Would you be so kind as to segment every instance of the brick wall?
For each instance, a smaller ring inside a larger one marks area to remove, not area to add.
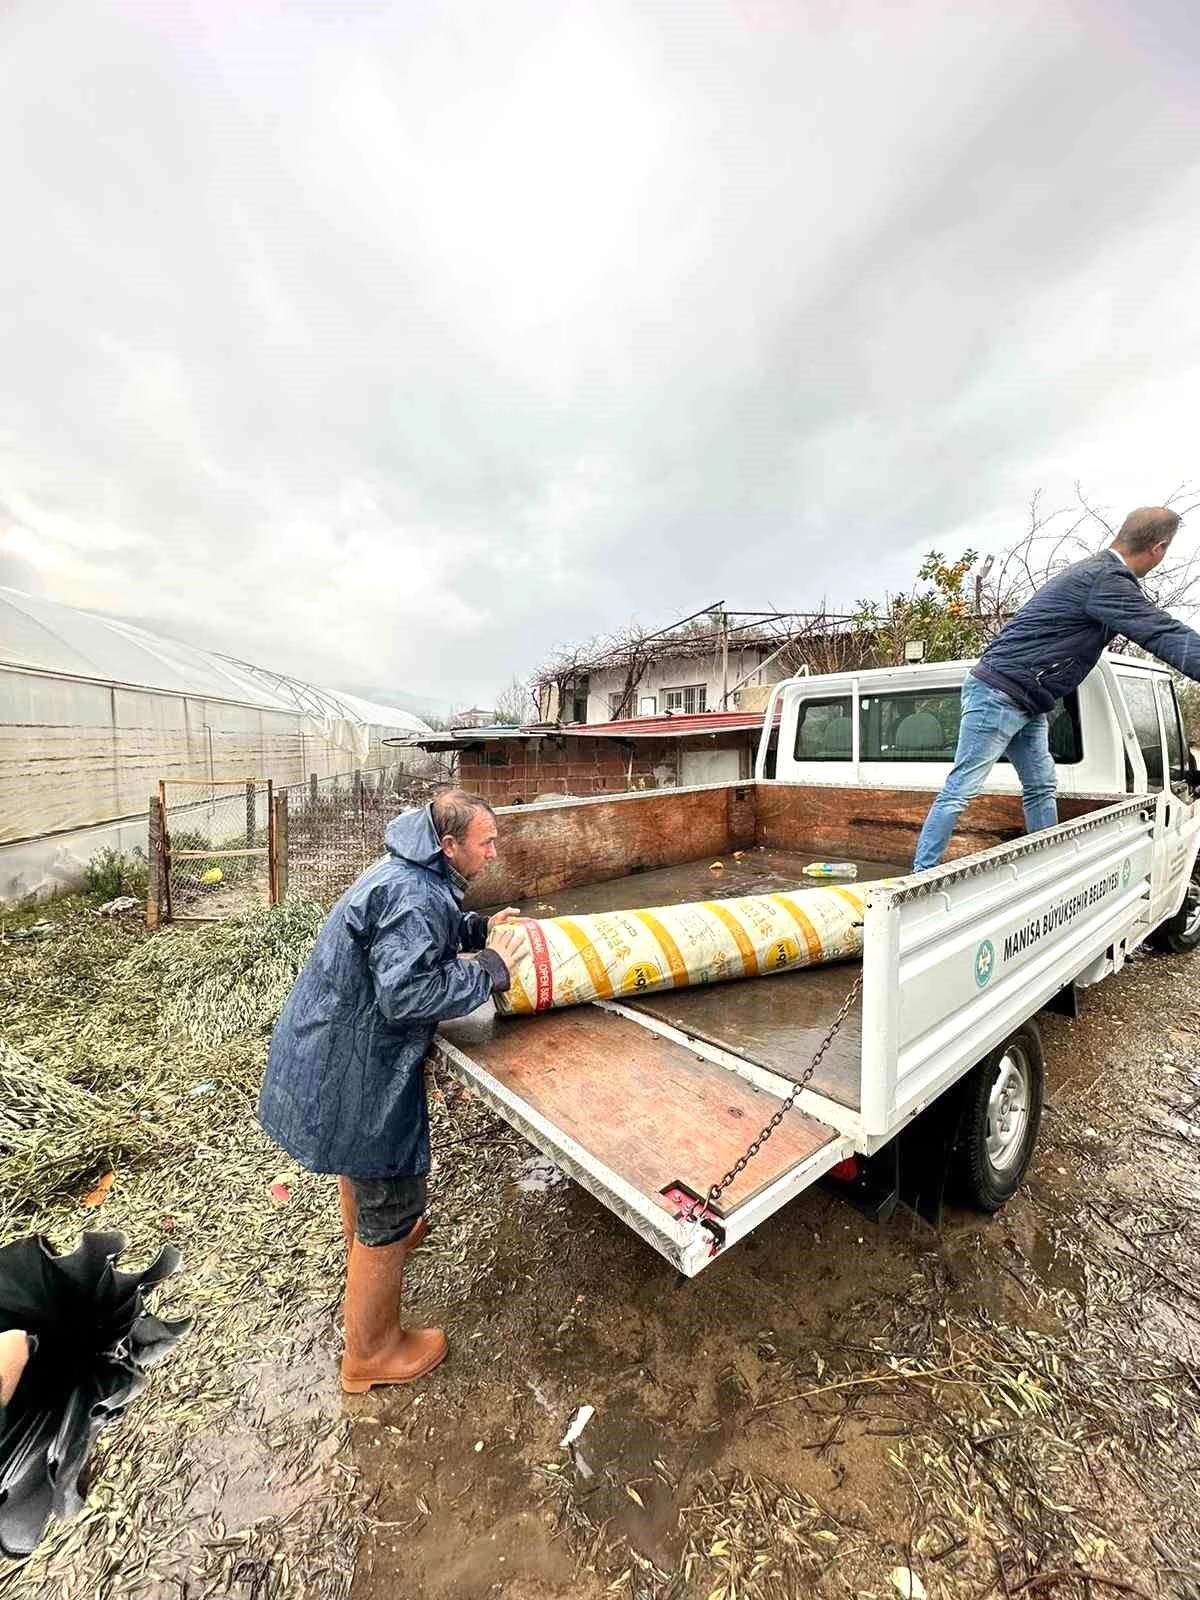
[[[494,805],[528,804],[542,794],[561,794],[582,797],[676,784],[679,750],[690,742],[679,740],[640,740],[624,742],[567,735],[536,739],[493,739],[459,753],[458,783],[469,792],[477,793]],[[746,749],[748,737],[744,732],[714,737],[706,734],[691,747],[710,749]]]
[[[550,793],[587,797],[605,792],[617,793],[633,788],[659,786],[653,769],[664,761],[665,753],[658,743],[639,742],[632,752],[627,748],[609,740],[547,738],[534,740],[490,740],[481,750],[464,750],[459,757],[459,781],[462,787],[487,799],[492,805],[530,804],[538,795]]]

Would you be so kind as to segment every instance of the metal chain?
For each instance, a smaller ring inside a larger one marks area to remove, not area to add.
[[[786,1099],[741,1156],[720,1181],[711,1186],[704,1201],[694,1205],[690,1214],[693,1218],[704,1209],[715,1206],[722,1194],[743,1171],[771,1136],[811,1080],[816,1070],[861,993],[863,982],[861,970],[803,1075],[795,1083]]]

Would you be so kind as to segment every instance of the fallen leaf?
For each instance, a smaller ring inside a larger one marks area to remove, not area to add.
[[[94,1187],[83,1196],[82,1204],[89,1207],[98,1207],[103,1204],[114,1184],[116,1175],[114,1171],[108,1171],[99,1178]]]
[[[633,1487],[626,1485],[626,1494],[640,1507],[644,1507],[644,1503],[641,1497]]]
[[[890,1574],[890,1580],[903,1600],[927,1600],[927,1592],[920,1578],[907,1567],[895,1567]]]

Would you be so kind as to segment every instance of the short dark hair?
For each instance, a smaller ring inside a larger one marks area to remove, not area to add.
[[[1180,515],[1166,507],[1144,507],[1130,511],[1113,541],[1131,554],[1142,554],[1173,537],[1181,521]]]
[[[451,788],[437,794],[431,804],[431,818],[439,839],[449,835],[460,841],[464,838],[475,814],[480,811],[495,816],[492,807],[480,797],[457,788]]]

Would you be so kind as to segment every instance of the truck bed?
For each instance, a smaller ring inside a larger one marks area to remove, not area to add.
[[[476,907],[518,902],[540,917],[771,892],[804,884],[803,866],[814,859],[855,861],[865,897],[863,1014],[850,1016],[803,1097],[710,1210],[697,1207],[789,1096],[857,974],[853,961],[649,996],[634,1004],[611,1000],[526,1018],[497,1018],[492,1006],[438,1029],[433,1049],[505,1119],[689,1277],[849,1156],[875,1156],[905,1126],[1065,987],[1099,981],[1168,914],[1185,862],[1155,888],[1155,831],[1190,818],[1173,797],[1064,796],[1059,828],[1024,838],[1016,796],[985,796],[975,804],[955,842],[969,857],[916,878],[905,873],[930,796],[916,792],[765,782],[645,792],[501,812],[498,860],[474,889]]]
[[[844,999],[859,962],[837,962],[760,979],[657,993],[626,1006],[694,1037],[793,1080],[802,1073]],[[572,915],[619,909],[634,909],[771,892],[815,885],[803,876],[802,867],[823,857],[815,850],[758,848],[723,855],[559,891],[548,902],[526,901],[520,909],[530,916]],[[860,1107],[861,1007],[855,1007],[811,1082],[811,1089],[851,1109]],[[856,864],[859,884],[905,874],[908,863],[839,856]],[[540,1026],[538,1018],[503,1026]],[[726,869],[718,875],[709,869],[718,858]]]
[[[523,1018],[499,1018],[490,1003],[465,1019],[440,1026],[438,1049],[494,1102],[504,1116],[642,1231],[646,1208],[672,1226],[690,1197],[701,1198],[735,1163],[781,1102],[786,1080],[800,1075],[841,1004],[859,963],[845,962],[770,977],[661,993],[634,1005],[599,1003]],[[754,847],[721,856],[725,871],[711,872],[712,857],[559,890],[548,900],[526,901],[521,910],[538,916],[632,909],[777,891],[805,885],[802,869],[818,852]],[[801,1187],[845,1155],[849,1143],[825,1121],[794,1108],[756,1158],[730,1185],[710,1214],[723,1225],[745,1226],[758,1205],[777,1205],[780,1186]],[[852,1014],[811,1085],[814,1091],[857,1109],[861,1054],[859,1018]],[[860,884],[896,875],[904,870],[899,862],[857,860]],[[755,1082],[746,1063],[774,1069],[776,1079]]]

